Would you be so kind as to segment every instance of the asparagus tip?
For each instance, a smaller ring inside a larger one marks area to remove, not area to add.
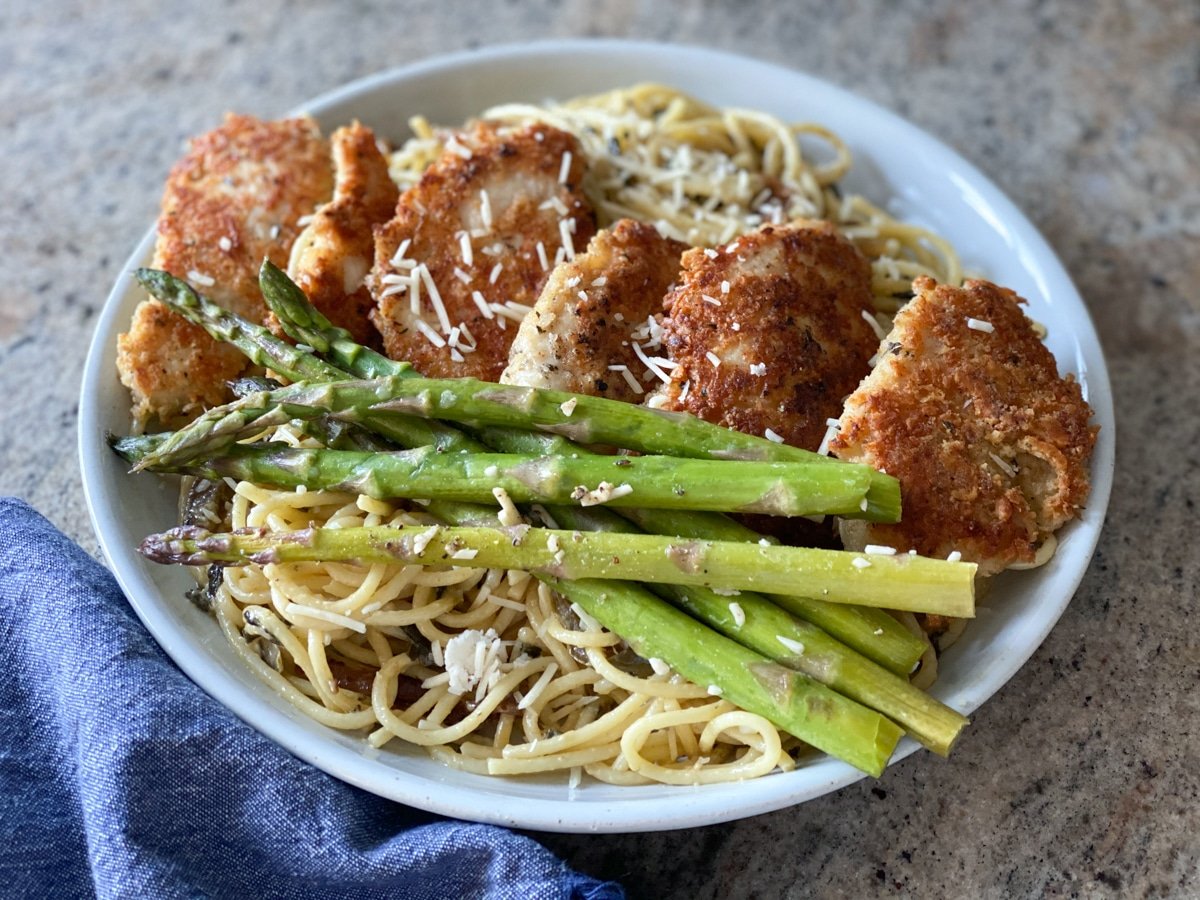
[[[149,535],[139,544],[138,553],[151,561],[162,564],[205,565],[211,561],[200,547],[212,535],[206,530],[196,526],[179,526],[162,533]]]

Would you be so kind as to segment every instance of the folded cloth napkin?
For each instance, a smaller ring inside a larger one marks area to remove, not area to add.
[[[500,828],[447,820],[381,799],[336,780],[288,754],[232,715],[187,679],[162,652],[136,618],[110,573],[22,501],[0,497],[0,648],[4,667],[0,692],[0,895],[27,897],[144,897],[583,898],[593,900],[623,896],[620,887],[576,873],[531,839]]]

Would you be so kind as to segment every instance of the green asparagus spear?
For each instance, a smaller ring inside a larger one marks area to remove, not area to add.
[[[253,362],[273,370],[291,381],[329,382],[349,378],[345,372],[320,360],[312,353],[282,341],[263,326],[256,325],[214,304],[182,280],[160,270],[141,268],[135,271],[135,277],[151,294],[184,318],[203,328],[216,339],[234,344]],[[408,416],[389,416],[385,422],[374,423],[373,431],[407,446],[434,446],[442,450],[463,449],[464,433],[449,426]],[[248,427],[252,431],[269,427],[283,412],[256,405],[255,396],[237,401],[238,416],[213,437],[207,448],[238,439]],[[153,452],[135,468],[149,467],[168,458],[177,445],[198,434],[207,435],[224,413],[222,407],[204,414]]]
[[[742,543],[683,540],[656,535],[542,529],[521,525],[506,527],[379,526],[348,529],[314,529],[285,534],[251,531],[214,535],[184,529],[146,538],[141,551],[154,561],[190,564],[319,561],[402,562],[409,564],[518,569],[559,579],[607,578],[616,580],[705,586],[723,590],[757,590],[804,595],[818,593],[830,602],[862,604],[956,617],[972,617],[975,564],[905,556],[866,556],[852,552]]]
[[[292,381],[311,380],[329,380],[346,377],[344,372],[322,361],[311,353],[280,340],[267,329],[230,313],[206,298],[184,281],[162,270],[139,268],[134,271],[134,278],[151,294],[179,315],[203,328],[217,340],[235,345],[252,361],[277,372]]]
[[[825,467],[794,463],[736,463],[656,457],[529,457],[511,454],[471,453],[441,453],[431,447],[385,453],[283,448],[273,443],[231,446],[225,455],[207,458],[169,470],[234,477],[279,487],[306,486],[313,489],[351,490],[381,499],[420,498],[483,502],[493,499],[494,488],[502,488],[514,502],[624,506],[639,505],[686,510],[719,510],[787,516],[833,513],[856,507],[868,488],[870,476],[866,467]]]
[[[812,680],[714,632],[642,589],[615,597],[609,583],[591,580],[573,581],[546,579],[549,584],[611,631],[620,635],[642,656],[661,659],[693,683],[712,686],[710,690],[747,711],[754,712],[815,747],[876,776],[882,773],[902,732],[893,722]]]

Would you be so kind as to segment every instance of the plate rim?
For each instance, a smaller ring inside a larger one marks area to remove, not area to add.
[[[383,797],[445,815],[498,825],[562,832],[636,832],[694,827],[757,815],[814,799],[867,776],[845,764],[827,758],[805,768],[807,787],[779,792],[742,790],[742,802],[713,807],[703,789],[676,789],[669,813],[663,814],[661,797],[602,801],[520,798],[518,813],[479,805],[479,790],[431,780],[383,763],[362,750],[352,751],[331,740],[311,741],[284,712],[238,691],[238,685],[216,665],[183,647],[166,608],[141,595],[147,579],[136,571],[128,549],[115,546],[102,520],[113,511],[103,506],[100,455],[108,453],[94,391],[102,378],[115,376],[108,364],[116,353],[110,338],[131,282],[130,270],[148,257],[156,235],[152,225],[126,262],[107,297],[89,343],[81,384],[78,445],[85,500],[91,522],[106,561],[136,614],[165,652],[199,687],[248,724],[290,752],[335,777]],[[969,713],[1001,690],[1042,644],[1071,601],[1091,563],[1111,494],[1114,464],[1115,430],[1111,388],[1105,358],[1090,312],[1058,256],[1033,224],[983,172],[938,138],[877,103],[823,79],[778,64],[701,46],[615,39],[569,39],[511,43],[441,55],[364,76],[324,92],[292,109],[317,115],[365,94],[425,76],[506,61],[567,54],[607,55],[642,54],[712,60],[727,66],[755,69],[772,78],[804,83],[866,112],[917,141],[951,172],[958,188],[972,191],[1016,233],[1013,239],[1035,254],[1038,264],[1026,267],[1045,295],[1065,296],[1072,307],[1072,326],[1095,420],[1102,426],[1093,456],[1092,492],[1086,513],[1085,543],[1076,550],[1085,557],[1056,606],[1026,648],[1006,657],[992,672],[995,686],[961,705]],[[920,747],[906,737],[889,763],[890,769]],[[788,778],[789,773],[742,786]]]

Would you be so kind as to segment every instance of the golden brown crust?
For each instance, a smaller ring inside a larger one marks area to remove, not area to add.
[[[540,261],[536,246],[541,242],[551,263],[560,244],[560,219],[573,224],[572,246],[582,248],[595,232],[594,213],[579,187],[585,170],[582,154],[573,135],[539,124],[513,130],[481,122],[471,131],[457,136],[457,143],[470,151],[468,159],[448,149],[400,199],[393,219],[376,233],[375,262],[369,283],[377,304],[371,319],[382,334],[388,356],[411,362],[417,369],[432,377],[471,376],[496,381],[507,363],[509,347],[516,333],[516,322],[486,317],[472,298],[473,290],[495,304],[510,301],[532,307],[549,274]],[[439,348],[418,330],[418,318],[444,338],[448,329],[437,318],[426,288],[422,285],[419,317],[412,313],[408,291],[388,293],[396,278],[412,274],[391,261],[405,240],[409,242],[404,258],[425,265],[443,301],[451,328],[465,324],[477,345],[458,362],[450,345]],[[459,234],[464,231],[472,236],[471,261],[464,259]],[[571,153],[565,183],[558,181],[565,153]],[[491,213],[491,226],[485,222],[484,190]],[[494,282],[490,278],[497,263],[501,266]],[[466,283],[455,274],[456,268],[467,276]]]
[[[193,414],[224,401],[227,393],[227,382],[237,377],[246,367],[246,358],[232,346],[213,340],[206,332],[175,314],[159,301],[151,299],[138,304],[131,321],[129,332],[118,336],[118,369],[122,382],[131,389],[134,398],[133,417],[136,422],[157,421],[162,427],[175,427]]]
[[[193,140],[187,154],[173,167],[165,186],[153,264],[193,283],[220,305],[260,323],[265,313],[256,276],[264,256],[283,267],[299,228],[297,221],[328,198],[333,184],[328,147],[309,117],[269,123],[246,116],[229,115],[220,127]],[[227,397],[226,380],[244,369],[245,359],[168,311],[157,300],[148,299],[138,307],[128,332],[118,337],[118,369],[122,382],[132,390],[135,421],[144,422],[152,417],[168,427],[207,406],[222,402]]]
[[[871,525],[866,540],[940,558],[957,549],[985,575],[1034,559],[1036,548],[1049,534],[1079,513],[1089,493],[1088,463],[1095,439],[1088,408],[1074,379],[1059,377],[1054,359],[1017,304],[1024,302],[1013,292],[982,281],[969,281],[960,289],[922,278],[913,285],[917,295],[896,316],[894,329],[881,346],[879,364],[848,401],[831,449],[839,458],[865,462],[900,479],[904,519],[897,525]]]
[[[840,414],[842,401],[869,370],[867,361],[875,347],[876,335],[862,314],[871,310],[870,266],[855,247],[827,223],[805,222],[782,226],[767,226],[711,253],[695,248],[684,255],[681,283],[667,298],[664,343],[677,366],[665,391],[665,408],[686,411],[726,427],[761,436],[770,429],[790,444],[816,450],[826,430],[826,419]],[[715,366],[709,352],[720,361]]]
[[[374,227],[388,221],[395,212],[399,191],[389,176],[387,160],[379,148],[373,131],[357,122],[332,133],[331,142],[336,177],[333,199],[318,210],[313,220],[301,234],[292,250],[289,274],[317,309],[335,324],[350,331],[358,343],[379,344],[379,336],[369,317],[375,303],[365,283],[374,258]]]
[[[661,236],[654,226],[627,218],[595,234],[584,253],[554,268],[531,313],[524,319],[510,350],[509,363],[501,379],[506,383],[589,394],[630,402],[641,402],[643,392],[635,391],[620,372],[609,367],[623,364],[640,384],[657,380],[636,354],[632,332],[649,317],[660,313],[664,295],[679,275],[681,257],[688,245]]]

